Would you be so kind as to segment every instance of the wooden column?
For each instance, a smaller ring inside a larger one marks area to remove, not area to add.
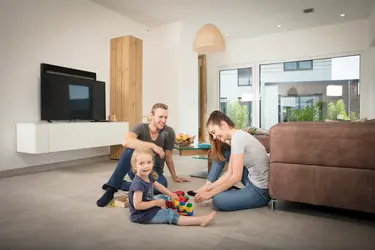
[[[142,86],[143,52],[143,42],[142,40],[132,36],[125,36],[111,39],[110,44],[110,113],[111,115],[115,114],[118,120],[129,122],[129,131],[135,125],[142,122]],[[110,159],[119,159],[125,148],[121,145],[115,145],[110,147]]]
[[[199,130],[198,141],[201,142],[208,142],[206,127],[205,125],[208,118],[207,117],[207,72],[206,55],[199,55],[198,57],[199,69],[199,108],[200,112],[199,121]]]

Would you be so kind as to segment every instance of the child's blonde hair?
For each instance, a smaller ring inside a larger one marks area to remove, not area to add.
[[[136,174],[137,172],[136,163],[137,165],[137,156],[138,156],[142,154],[151,155],[152,157],[152,163],[154,163],[155,155],[152,149],[144,148],[139,148],[135,149],[132,155],[131,161],[132,169],[133,173]],[[158,179],[158,174],[154,171],[152,170],[151,174],[155,181],[156,180]]]

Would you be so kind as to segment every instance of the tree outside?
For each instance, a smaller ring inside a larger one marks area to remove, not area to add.
[[[235,124],[238,129],[242,129],[243,128],[248,127],[248,123],[249,121],[248,119],[249,115],[249,111],[247,106],[242,106],[239,101],[240,100],[236,100],[229,103],[228,104],[228,109],[227,114],[229,117]]]

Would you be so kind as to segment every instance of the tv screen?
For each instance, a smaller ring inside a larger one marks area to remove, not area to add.
[[[105,82],[62,75],[50,74],[41,74],[41,120],[106,120],[105,107]]]

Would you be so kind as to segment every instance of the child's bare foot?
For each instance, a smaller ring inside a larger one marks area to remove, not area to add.
[[[204,216],[202,217],[202,221],[200,225],[200,226],[204,227],[208,225],[214,218],[216,214],[216,211],[214,211],[209,214],[210,215]]]

